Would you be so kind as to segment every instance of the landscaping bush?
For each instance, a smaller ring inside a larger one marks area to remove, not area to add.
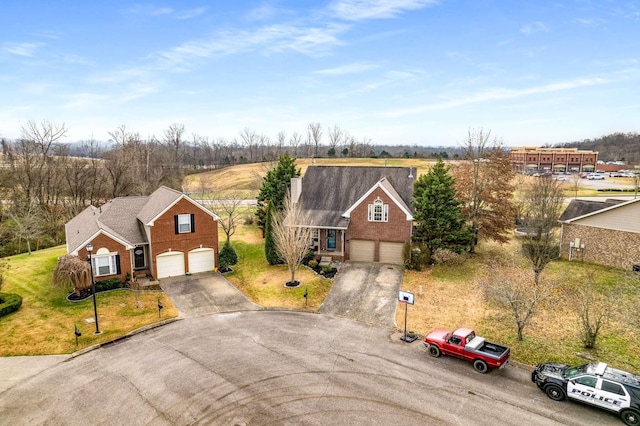
[[[0,293],[0,317],[7,315],[16,311],[21,307],[22,302],[22,298],[20,295],[11,293]]]
[[[219,263],[222,270],[228,270],[229,266],[237,264],[238,259],[237,254],[235,250],[231,245],[228,240],[223,246],[219,254]]]
[[[437,249],[432,255],[432,260],[437,264],[441,264],[451,266],[457,266],[462,264],[465,262],[466,256],[462,254],[459,254],[447,249]]]
[[[318,266],[318,262],[317,260],[312,258],[307,263],[307,264],[310,268],[314,269]]]
[[[122,288],[122,284],[119,278],[112,278],[98,282],[95,283],[96,293],[115,289]]]

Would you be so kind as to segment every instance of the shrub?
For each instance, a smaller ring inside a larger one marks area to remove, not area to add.
[[[96,293],[110,290],[120,288],[122,288],[122,284],[119,278],[112,278],[98,282],[95,283],[95,285]]]
[[[457,266],[463,264],[465,260],[465,256],[463,254],[459,254],[447,249],[437,249],[432,255],[433,261],[438,264],[442,264],[450,266]]]
[[[315,259],[311,259],[310,261],[309,259],[308,265],[309,267],[314,268],[318,265],[318,261]]]
[[[244,225],[248,225],[249,226],[254,224],[254,215],[245,215],[243,219]]]
[[[22,302],[22,298],[20,295],[11,293],[0,293],[0,317],[7,315],[16,311],[21,307]]]
[[[403,249],[403,257],[405,260],[405,268],[412,270],[421,271],[423,267],[427,267],[431,262],[431,254],[429,248],[425,244],[419,243],[414,243],[412,244],[406,243]]]
[[[235,250],[231,245],[229,241],[226,241],[221,250],[219,254],[219,263],[222,268],[227,269],[229,266],[237,264],[238,259],[237,254]]]
[[[330,265],[324,265],[322,268],[322,274],[325,275],[329,274],[331,271],[332,273],[333,267]]]

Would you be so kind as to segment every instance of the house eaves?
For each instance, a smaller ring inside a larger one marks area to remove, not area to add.
[[[219,221],[220,217],[183,193],[172,189],[165,186],[161,186],[148,197],[148,201],[137,216],[137,217],[145,226],[153,226],[155,221],[182,199],[186,200],[204,212],[211,216],[214,220]]]
[[[616,209],[621,208],[640,201],[640,198],[634,199],[624,202],[624,201],[616,204],[610,205],[606,207],[578,216],[568,219],[559,221],[564,224],[568,224],[574,222],[597,215]]]

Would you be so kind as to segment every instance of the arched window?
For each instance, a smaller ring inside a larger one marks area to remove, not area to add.
[[[371,222],[388,222],[388,204],[384,204],[382,200],[378,196],[372,204],[368,204],[368,220]]]

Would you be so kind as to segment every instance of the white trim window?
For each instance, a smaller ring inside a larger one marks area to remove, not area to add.
[[[388,204],[384,204],[382,200],[378,197],[373,203],[368,205],[368,221],[373,222],[388,222]]]
[[[117,256],[115,253],[114,255],[100,256],[92,257],[94,271],[95,277],[109,275],[113,275],[118,273]]]
[[[191,231],[191,215],[189,214],[182,214],[178,215],[178,229],[179,233],[190,233]]]

